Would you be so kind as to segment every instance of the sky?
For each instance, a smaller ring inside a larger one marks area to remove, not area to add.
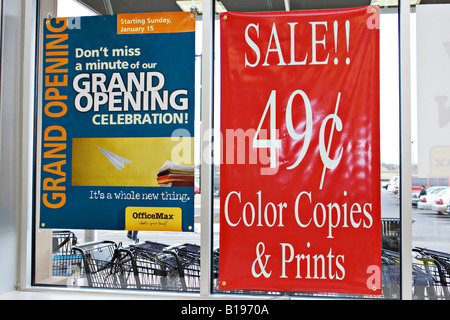
[[[74,0],[58,0],[58,10],[57,15],[61,17],[61,16],[65,17],[74,16],[78,16],[95,15],[91,11],[87,9],[76,1]]]
[[[380,134],[381,162],[390,163],[399,163],[399,109],[398,94],[399,90],[398,79],[398,37],[397,26],[398,20],[396,14],[381,14],[380,43],[380,76],[381,80],[380,85]],[[74,0],[58,0],[58,16],[77,16],[92,15],[94,14]],[[413,94],[411,98],[412,116],[412,141],[417,141],[416,124],[416,96]],[[411,92],[416,92],[415,87],[416,72],[415,69],[415,50],[411,50],[411,62],[412,67]],[[412,48],[415,49],[415,14],[411,14],[411,28],[412,32],[411,36]],[[417,161],[417,156],[414,150],[412,157],[413,162]],[[201,48],[201,43],[198,42],[196,48]],[[197,37],[196,41],[201,42],[201,37]],[[412,143],[413,149],[417,146]],[[220,150],[216,146],[215,150]]]

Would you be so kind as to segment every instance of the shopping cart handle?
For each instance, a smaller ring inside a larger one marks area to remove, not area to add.
[[[105,240],[101,240],[103,241],[93,241],[80,244],[79,244],[75,247],[79,248],[83,248],[86,247],[93,246],[101,244],[115,244],[113,245],[117,244],[113,241]]]

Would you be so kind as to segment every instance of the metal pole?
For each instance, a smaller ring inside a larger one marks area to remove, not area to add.
[[[411,86],[410,79],[411,75],[410,46],[410,4],[409,0],[401,0],[399,3],[399,64],[400,90],[399,94],[400,100],[400,181],[401,239],[401,298],[404,300],[412,300],[412,219],[411,196],[411,102]]]
[[[202,147],[201,162],[201,232],[200,237],[201,251],[200,296],[209,296],[211,292],[212,274],[212,234],[213,230],[212,225],[213,199],[213,119],[214,85],[214,34],[215,12],[215,5],[214,0],[203,0],[203,15],[202,60],[202,68],[201,121],[202,125],[201,136]]]
[[[84,237],[84,242],[88,242],[97,241],[98,239],[98,230],[85,230]]]
[[[109,0],[103,0],[107,16],[108,15],[112,15],[114,14],[113,9],[111,3],[111,1]]]

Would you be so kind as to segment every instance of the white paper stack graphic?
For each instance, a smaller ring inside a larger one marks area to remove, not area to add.
[[[127,159],[99,147],[98,146],[99,149],[106,157],[115,167],[116,169],[120,170],[123,168],[124,168],[125,163],[131,163],[131,161]]]
[[[159,186],[166,187],[177,187],[175,186],[184,187],[194,187],[194,166],[190,166],[172,162],[167,160],[159,170],[158,168],[157,181]]]
[[[162,172],[168,170],[172,170],[185,171],[194,172],[194,166],[186,165],[177,163],[167,160],[166,160],[162,167],[158,169],[158,172]]]

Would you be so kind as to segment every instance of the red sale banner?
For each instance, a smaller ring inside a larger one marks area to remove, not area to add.
[[[380,162],[379,139],[379,6],[357,8],[293,12],[245,13],[226,12],[221,14],[221,196],[219,286],[223,290],[257,290],[311,292],[327,292],[381,295]]]

